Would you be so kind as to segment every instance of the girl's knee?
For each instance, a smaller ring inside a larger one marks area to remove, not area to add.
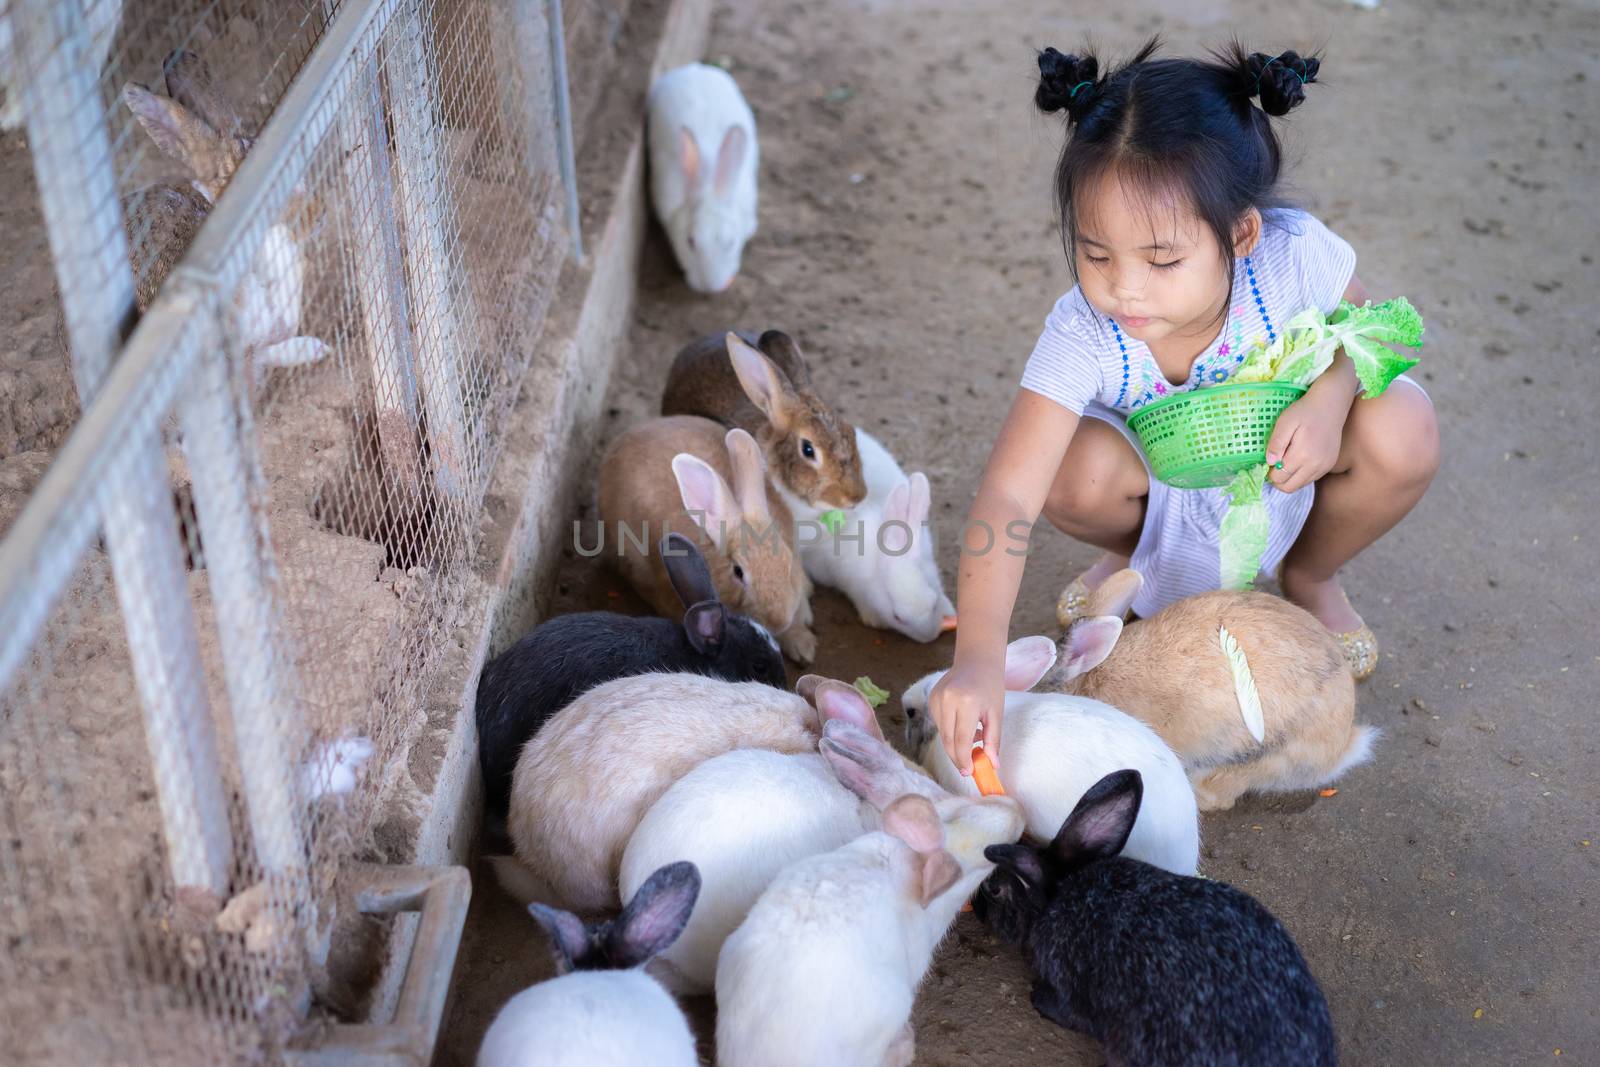
[[[1440,441],[1437,420],[1433,406],[1421,391],[1397,382],[1383,398],[1358,402],[1354,428],[1358,436],[1359,460],[1369,465],[1398,487],[1413,488],[1427,485],[1437,471],[1440,461]]]
[[[1046,502],[1045,515],[1054,524],[1070,532],[1101,517],[1121,504],[1148,491],[1141,461],[1131,445],[1114,429],[1100,421],[1084,418],[1057,474]]]

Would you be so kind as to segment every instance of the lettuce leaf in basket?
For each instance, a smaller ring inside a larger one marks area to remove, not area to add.
[[[1271,346],[1258,341],[1230,380],[1241,383],[1274,381],[1307,387],[1329,368],[1338,349],[1343,347],[1355,365],[1366,398],[1379,396],[1395,377],[1416,364],[1417,359],[1398,356],[1383,345],[1388,342],[1418,348],[1422,344],[1423,319],[1403,296],[1376,305],[1342,302],[1330,317],[1313,307],[1305,309],[1290,319]]]

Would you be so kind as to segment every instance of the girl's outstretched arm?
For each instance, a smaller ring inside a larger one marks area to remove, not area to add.
[[[1004,703],[1004,661],[1010,620],[1023,572],[1031,527],[1042,511],[1080,417],[1055,402],[1029,390],[1020,388],[995,442],[962,535],[957,587],[959,618],[954,665],[931,692],[929,711],[950,757],[963,776],[971,773],[971,751],[977,726],[982,722],[985,751],[999,767]]]

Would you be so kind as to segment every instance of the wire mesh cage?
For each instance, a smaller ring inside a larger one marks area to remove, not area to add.
[[[0,124],[26,127],[50,263],[79,410],[61,404],[62,426],[36,428],[0,461],[0,642],[0,1028],[20,1063],[274,1063],[368,1009],[372,982],[359,944],[385,931],[355,908],[347,871],[360,862],[404,862],[422,752],[440,735],[434,690],[466,667],[460,628],[489,480],[566,256],[577,248],[558,5],[529,0],[128,0],[0,0]]]

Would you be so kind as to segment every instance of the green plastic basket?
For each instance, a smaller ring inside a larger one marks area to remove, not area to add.
[[[1216,487],[1228,484],[1240,470],[1265,462],[1266,446],[1280,413],[1306,392],[1304,387],[1277,382],[1218,385],[1179,393],[1141,408],[1128,418],[1128,425],[1139,438],[1154,476],[1168,485],[1187,489]]]

